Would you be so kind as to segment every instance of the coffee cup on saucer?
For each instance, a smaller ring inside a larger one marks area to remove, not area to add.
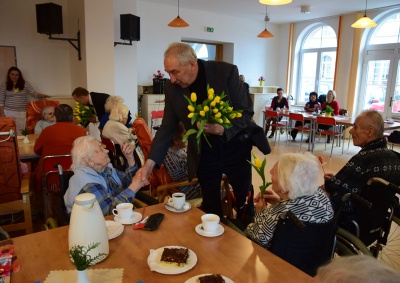
[[[168,201],[168,205],[172,206],[173,207],[177,210],[182,210],[186,202],[185,194],[183,193],[179,193],[179,192],[177,193],[173,193],[171,198]]]
[[[123,220],[128,220],[131,218],[133,211],[133,204],[131,203],[121,203],[117,205],[115,209],[113,209],[112,213],[120,219]]]
[[[214,232],[218,229],[219,221],[220,223],[220,218],[218,215],[214,214],[206,214],[202,216],[201,215],[202,225],[202,226],[205,232]]]

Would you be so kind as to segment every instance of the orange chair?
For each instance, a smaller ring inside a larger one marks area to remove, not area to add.
[[[319,125],[327,125],[331,127],[327,130],[322,130],[319,132],[320,136],[322,135],[331,136],[332,138],[332,145],[330,157],[332,156],[333,149],[334,143],[336,137],[338,138],[337,143],[340,147],[341,143],[341,139],[343,138],[343,128],[341,125],[337,125],[336,122],[335,118],[331,117],[327,117],[317,116],[316,122],[317,124],[317,130]],[[327,139],[325,142],[325,151],[326,149]],[[344,146],[342,146],[342,155],[344,150]]]
[[[293,130],[301,131],[301,137],[300,146],[300,150],[301,150],[303,138],[303,132],[306,131],[310,132],[311,130],[311,128],[309,127],[305,127],[305,123],[303,114],[297,113],[289,113],[289,123],[291,132]],[[292,125],[293,123],[291,122],[295,122],[297,121],[301,122],[301,126],[297,126],[293,127]],[[290,142],[291,142],[290,138],[289,141]]]
[[[269,110],[265,111],[265,113],[267,122],[270,119],[274,119],[272,120],[273,122],[269,125],[276,128],[275,133],[274,146],[276,143],[277,134],[279,137],[278,140],[280,140],[280,134],[279,136],[278,133],[283,128],[287,130],[287,124],[287,120],[283,119],[280,121],[279,120],[279,115],[277,111]],[[287,131],[286,132],[286,138],[287,136]]]
[[[161,120],[164,116],[164,110],[158,110],[156,111],[152,111],[151,114],[151,132],[154,137],[155,133],[155,132],[159,127],[161,123],[158,123],[160,118]]]
[[[36,101],[32,101],[27,104],[26,117],[26,126],[28,130],[28,134],[32,134],[34,133],[34,129],[38,121],[42,119],[41,115],[41,111],[43,107],[48,106],[53,106],[54,108],[58,106],[60,103],[59,101],[45,100],[40,100]]]
[[[32,233],[32,222],[29,191],[29,179],[22,178],[17,138],[15,120],[11,118],[0,117],[0,200],[0,214],[3,215],[10,216],[11,222],[10,224],[2,225],[3,229],[8,232],[23,230],[27,233]],[[25,219],[21,222],[14,221],[14,215],[22,211]]]

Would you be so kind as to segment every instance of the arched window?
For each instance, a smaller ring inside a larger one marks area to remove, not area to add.
[[[384,118],[389,117],[399,117],[400,113],[400,10],[396,9],[389,13],[378,21],[378,26],[370,31],[366,36],[367,39],[365,47],[364,68],[362,71],[362,85],[358,99],[359,108],[357,110],[358,113],[365,109],[376,110],[380,112]]]
[[[321,24],[311,29],[304,37],[300,49],[298,76],[297,96],[296,100],[298,104],[303,104],[309,100],[309,93],[315,91],[319,94],[326,94],[328,90],[333,88],[335,68],[337,39],[335,31],[330,26]]]

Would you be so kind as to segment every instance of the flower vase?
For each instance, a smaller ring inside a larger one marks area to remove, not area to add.
[[[264,86],[264,81],[260,81],[260,86]]]
[[[87,269],[81,271],[77,270],[77,278],[76,283],[90,283],[90,281],[87,274]]]
[[[29,141],[27,134],[25,137],[24,135],[23,143],[26,143],[24,144],[30,143],[30,139]]]

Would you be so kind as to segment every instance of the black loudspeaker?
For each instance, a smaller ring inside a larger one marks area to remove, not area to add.
[[[53,34],[61,34],[63,33],[62,10],[62,6],[52,3],[47,3],[45,4],[36,4],[37,31],[38,33],[50,35]]]
[[[140,41],[140,17],[130,14],[121,14],[120,17],[120,38],[124,40]]]

